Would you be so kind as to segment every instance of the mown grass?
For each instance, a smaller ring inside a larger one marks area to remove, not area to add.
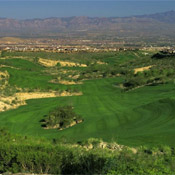
[[[65,90],[66,88],[66,86],[59,84],[61,85],[50,83],[49,83],[53,78],[54,77],[50,75],[43,72],[43,71],[45,68],[38,64],[27,60],[19,59],[7,59],[3,60],[4,59],[0,60],[0,64],[5,65],[10,67],[4,67],[0,69],[3,70],[7,70],[10,76],[9,83],[9,85],[14,86],[16,86],[20,88],[26,88],[30,90],[36,90],[34,89],[43,90]]]
[[[165,144],[174,146],[175,142],[173,138],[175,135],[175,126],[174,107],[175,89],[174,84],[170,84],[146,87],[125,93],[113,85],[117,81],[123,81],[119,78],[114,78],[110,79],[92,80],[86,82],[82,85],[80,85],[84,95],[83,96],[67,97],[53,98],[47,99],[29,100],[27,106],[23,106],[17,109],[1,113],[0,118],[1,126],[7,127],[11,132],[18,133],[25,135],[30,135],[51,138],[63,138],[72,141],[84,140],[91,137],[101,138],[107,141],[116,141],[122,144],[135,146],[138,145],[156,145]],[[53,130],[43,130],[39,121],[52,109],[57,106],[68,104],[73,105],[76,112],[84,118],[84,122],[63,131]]]
[[[18,59],[8,59],[6,60],[0,60],[0,63],[19,68],[20,69],[6,68],[0,68],[7,70],[10,75],[9,83],[11,86],[15,86],[23,88],[46,90],[61,90],[69,87],[73,89],[77,88],[84,93],[82,96],[65,97],[42,99],[28,100],[26,106],[22,106],[17,109],[0,113],[0,120],[1,126],[6,127],[12,132],[24,135],[29,135],[48,138],[66,139],[70,141],[76,141],[85,140],[92,137],[101,138],[106,141],[115,141],[119,143],[131,146],[146,145],[156,145],[165,144],[175,146],[175,141],[173,138],[175,135],[175,87],[173,83],[154,86],[147,86],[128,92],[124,92],[115,86],[118,83],[122,82],[123,78],[108,78],[84,81],[84,84],[67,86],[58,84],[48,83],[54,77],[44,72],[45,68],[36,63],[30,62],[26,60]],[[40,120],[51,110],[60,105],[73,105],[76,113],[81,115],[84,119],[84,122],[67,129],[61,131],[55,130],[44,130],[41,126]],[[85,55],[89,61],[94,59],[106,62],[112,65],[115,64],[125,63],[130,60],[137,59],[140,57],[144,56],[142,52],[137,51],[135,52],[104,53],[86,54]],[[77,54],[63,54],[65,59],[66,59]],[[85,69],[83,68],[64,68],[70,70],[75,70],[80,71]],[[51,57],[55,58],[59,55],[54,53]],[[30,53],[24,53],[27,57]],[[23,53],[16,53],[17,56]],[[35,56],[32,52],[30,56]],[[84,55],[80,53],[80,58]],[[46,54],[45,57],[50,56]]]
[[[40,71],[44,68],[38,64],[36,64],[27,60],[19,59],[20,58],[16,58],[12,59],[0,59],[0,64],[10,66],[18,69],[32,71]]]
[[[142,51],[121,51],[119,52],[101,52],[93,53],[87,52],[69,53],[60,53],[42,52],[4,52],[3,55],[6,56],[10,57],[10,56],[18,58],[19,57],[26,57],[34,59],[35,58],[41,58],[57,60],[61,60],[72,61],[80,63],[84,63],[87,64],[96,61],[103,61],[110,64],[117,64],[129,61],[130,60],[141,57],[145,57],[144,53],[146,52]],[[147,54],[152,54],[148,52]]]
[[[39,72],[23,70],[18,70],[7,68],[9,69],[7,69],[10,75],[9,84],[12,85],[16,85],[17,87],[24,88],[35,89],[46,90],[53,89],[51,90],[61,89],[63,86],[51,83],[48,82],[51,81],[53,79],[52,76],[43,74],[44,73]]]

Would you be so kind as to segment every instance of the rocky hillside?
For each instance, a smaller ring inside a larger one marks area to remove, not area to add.
[[[140,37],[152,40],[160,39],[160,37],[166,40],[169,39],[175,39],[175,11],[169,11],[169,12],[138,16],[126,17],[119,18],[119,17],[100,18],[96,17],[75,17],[55,18],[39,19],[21,20],[2,18],[0,18],[0,37],[5,36],[32,37],[55,36],[66,38],[103,39],[108,39],[119,40],[123,38],[131,40],[135,40],[135,39]]]

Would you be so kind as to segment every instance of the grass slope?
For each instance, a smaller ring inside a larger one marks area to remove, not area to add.
[[[48,82],[53,79],[53,77],[41,71],[45,70],[43,69],[45,68],[40,65],[27,60],[19,59],[10,59],[2,60],[0,58],[0,64],[5,65],[10,67],[6,67],[0,68],[0,70],[7,70],[10,75],[9,84],[12,86],[16,86],[22,88],[36,89],[47,90],[51,89],[54,90],[63,90],[67,88],[63,85],[59,85],[51,83]]]
[[[173,140],[175,133],[175,88],[173,84],[169,84],[156,86],[149,86],[125,93],[121,92],[122,91],[113,85],[117,82],[123,81],[119,78],[109,78],[111,79],[91,80],[87,81],[78,87],[83,91],[83,96],[69,97],[64,97],[45,99],[29,100],[27,106],[23,106],[15,110],[0,113],[0,120],[1,126],[7,127],[12,132],[27,135],[40,136],[50,138],[65,138],[72,141],[77,141],[86,139],[92,137],[102,138],[107,141],[116,141],[119,143],[132,146],[144,144],[151,145],[166,144],[175,146],[175,140]],[[79,114],[84,118],[84,122],[65,130],[60,131],[56,130],[46,130],[42,129],[39,122],[50,110],[59,105],[63,105],[66,104],[73,105],[77,114]]]

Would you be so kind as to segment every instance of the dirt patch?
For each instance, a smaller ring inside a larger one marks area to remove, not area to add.
[[[0,112],[8,110],[17,108],[18,107],[26,104],[26,102],[24,101],[19,100],[17,97],[11,96],[9,97],[0,97]]]
[[[102,64],[100,65],[107,64],[107,63],[101,61],[97,61],[97,64]]]
[[[79,78],[81,76],[78,74],[76,75],[70,75],[67,77],[74,79],[75,80]]]
[[[0,69],[1,68],[5,67],[14,69],[18,70],[20,69],[12,66],[4,65],[0,65]]]
[[[41,58],[39,58],[38,62],[42,65],[46,67],[52,67],[56,66],[59,61],[54,60],[50,60]]]
[[[75,125],[79,124],[83,122],[83,120],[76,120],[78,121],[74,121],[69,125],[64,128],[60,128],[59,130],[63,130],[71,127]]]
[[[9,75],[7,71],[1,72],[0,70],[0,80],[4,79],[5,78],[9,78]]]
[[[55,91],[56,92],[28,92],[30,93],[25,92],[21,92],[17,93],[12,96],[6,97],[0,97],[0,112],[12,109],[14,109],[20,106],[25,105],[26,105],[26,100],[34,99],[47,98],[57,97],[70,96],[79,96],[83,94],[80,92],[71,93],[66,91],[64,91],[60,93]]]
[[[5,72],[0,72],[0,82],[1,80],[0,85],[0,90],[3,90],[8,84],[8,80],[10,76],[7,71],[3,71]]]
[[[58,124],[53,127],[44,127],[42,128],[47,130],[50,129],[56,129],[60,130],[60,131],[71,127],[75,125],[79,124],[83,122],[83,120],[76,120],[78,121],[74,121],[69,125],[64,128],[60,128],[59,124]]]
[[[6,57],[1,57],[0,59],[4,60],[7,59],[20,59],[29,60],[29,57],[25,56],[4,56]]]
[[[70,81],[63,80],[59,81],[59,84],[70,85],[83,84],[82,82],[78,82]]]
[[[61,66],[66,67],[87,67],[87,65],[85,64],[81,64],[72,62],[64,61],[57,61],[59,62]]]
[[[65,91],[61,92],[61,93],[54,91],[52,92],[28,92],[30,93],[24,92],[17,93],[13,96],[16,96],[18,99],[25,100],[33,99],[46,98],[58,97],[65,96],[75,96],[82,95],[82,93],[80,92],[76,93],[72,93]]]
[[[149,70],[152,66],[153,68],[152,64],[151,66],[148,66],[134,69],[134,72],[135,74],[139,72],[144,72],[142,71]]]
[[[86,64],[82,64],[71,62],[65,61],[55,60],[51,60],[47,59],[39,58],[38,62],[42,65],[46,67],[53,67],[57,65],[58,63],[63,67],[87,67],[87,65]]]

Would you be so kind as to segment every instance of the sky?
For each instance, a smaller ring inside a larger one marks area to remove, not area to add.
[[[149,14],[168,11],[175,10],[175,0],[165,0],[167,1],[159,0],[120,0],[108,0],[104,1],[98,0],[88,0],[90,1],[84,0],[17,0],[0,0],[0,17],[10,18],[17,19],[27,19],[38,18],[61,17],[79,16],[100,17],[116,17],[129,16],[136,15]]]

